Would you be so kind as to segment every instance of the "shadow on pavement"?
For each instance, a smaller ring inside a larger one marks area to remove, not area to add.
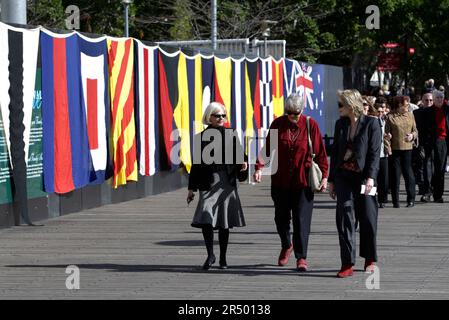
[[[299,272],[294,268],[279,267],[275,265],[260,264],[252,265],[229,265],[229,269],[219,269],[217,264],[208,270],[203,270],[201,265],[133,265],[111,264],[75,264],[80,270],[84,269],[97,270],[103,270],[111,272],[156,272],[189,273],[220,274],[235,274],[247,276],[277,275],[282,276],[289,276],[294,275],[310,277],[336,278],[337,269],[333,270],[325,269],[327,270],[313,270],[306,272]],[[45,268],[66,269],[67,265],[9,265],[4,267],[15,268]]]

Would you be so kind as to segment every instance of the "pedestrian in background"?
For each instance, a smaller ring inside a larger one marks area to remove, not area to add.
[[[389,158],[389,164],[392,168],[392,176],[390,180],[392,200],[394,208],[399,208],[399,191],[401,172],[404,178],[407,197],[407,207],[413,207],[415,203],[415,179],[412,167],[412,157],[413,141],[417,139],[418,133],[413,113],[409,111],[409,96],[397,96],[392,98],[392,111],[386,117],[386,126],[385,131],[391,141],[392,154]]]

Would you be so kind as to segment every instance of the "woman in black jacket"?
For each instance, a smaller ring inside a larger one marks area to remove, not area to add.
[[[193,163],[189,177],[189,182],[187,199],[188,203],[193,200],[195,191],[199,190],[200,197],[191,226],[201,228],[206,246],[208,256],[202,268],[208,270],[216,260],[213,249],[214,229],[219,229],[220,258],[219,263],[221,269],[227,268],[226,255],[230,228],[246,226],[237,189],[237,180],[246,180],[247,170],[248,165],[244,158],[244,154],[235,130],[225,128],[226,118],[226,108],[221,104],[213,101],[206,109],[203,116],[203,124],[208,125],[204,131],[196,135],[194,139],[194,148]]]
[[[363,100],[358,90],[344,90],[339,93],[339,110],[341,117],[335,124],[334,141],[331,157],[329,180],[328,186],[330,195],[333,199],[337,198],[336,221],[339,237],[340,251],[342,266],[337,276],[341,278],[353,275],[356,253],[355,240],[356,236],[354,218],[358,219],[360,226],[360,256],[365,257],[365,269],[368,273],[374,270],[377,259],[376,247],[377,217],[378,212],[377,203],[372,191],[379,168],[380,148],[382,136],[378,119],[363,115]],[[362,187],[365,189],[361,195]]]

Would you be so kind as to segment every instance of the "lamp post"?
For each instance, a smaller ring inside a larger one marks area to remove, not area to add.
[[[129,37],[129,30],[128,13],[129,6],[133,1],[131,0],[121,0],[122,4],[123,3],[125,10],[123,11],[125,11],[124,15],[125,19],[125,37]]]
[[[269,26],[277,24],[277,21],[267,20],[262,20],[261,23],[262,36],[264,39],[264,56],[267,57],[268,55],[268,51],[267,40],[270,36],[271,34],[271,30]]]
[[[16,0],[12,1],[8,0],[0,0],[1,8],[1,12],[0,21],[7,23],[23,24],[23,25],[27,24],[27,17],[26,12],[27,8],[27,4],[26,0]]]
[[[217,50],[217,0],[212,0],[211,3],[211,39],[212,49],[213,51]]]
[[[267,27],[263,32],[262,35],[264,39],[264,56],[266,57],[268,56],[267,51],[267,39],[270,35],[270,28]]]

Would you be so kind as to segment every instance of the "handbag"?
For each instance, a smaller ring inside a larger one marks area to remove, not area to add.
[[[308,116],[307,115],[306,122],[307,122],[308,140],[309,149],[311,154],[311,166],[309,170],[308,179],[308,184],[310,188],[311,188],[313,192],[317,192],[320,191],[320,186],[322,178],[322,174],[321,170],[316,162],[314,161],[315,155],[313,151],[312,141],[310,135],[310,120],[309,122],[310,117]]]

